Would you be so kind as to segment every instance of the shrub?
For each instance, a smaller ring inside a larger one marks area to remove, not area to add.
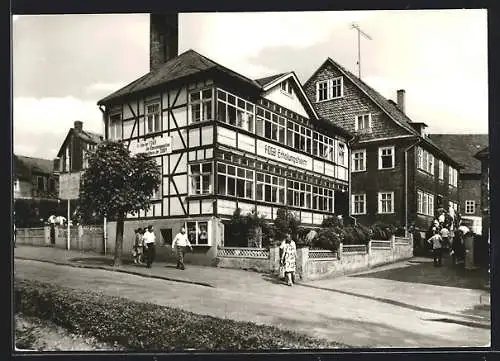
[[[177,309],[146,303],[141,303],[122,298],[109,296],[93,291],[79,291],[39,282],[15,279],[14,292],[16,312],[49,320],[73,333],[94,337],[102,342],[117,343],[131,350],[177,351],[191,348],[209,351],[290,348],[334,348],[340,345],[327,341],[313,339],[298,333],[281,330],[275,327],[257,325],[253,323],[236,321],[195,314]]]
[[[368,244],[370,240],[370,232],[366,228],[359,225],[354,226],[350,226],[343,229],[344,233],[344,244],[354,244],[358,245],[363,244]]]
[[[343,241],[342,237],[342,233],[338,232],[333,228],[323,228],[318,231],[318,236],[313,240],[312,245],[314,247],[330,250],[334,252],[338,250],[340,245]]]
[[[390,240],[393,234],[394,236],[396,229],[395,225],[391,225],[380,222],[376,222],[370,227],[372,231],[372,238],[378,240]]]
[[[342,227],[342,224],[340,220],[335,216],[330,216],[326,218],[325,217],[321,225],[322,228],[337,228]]]
[[[286,234],[286,233],[290,233],[293,239],[296,239],[297,233],[300,223],[293,213],[283,208],[279,208],[277,212],[276,217],[274,221],[275,237],[277,241],[283,240]]]

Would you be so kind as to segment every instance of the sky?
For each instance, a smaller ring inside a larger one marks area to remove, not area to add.
[[[414,122],[426,122],[429,133],[488,133],[487,14],[486,10],[414,10],[410,11],[362,11],[251,13],[192,13],[179,15],[179,53],[193,49],[217,62],[250,78],[257,78],[294,70],[303,84],[329,56],[357,75],[357,32],[350,26],[355,22],[372,40],[361,38],[361,78],[387,98],[396,100],[396,90],[406,90],[406,113]],[[90,14],[86,15],[25,15],[13,17],[13,125],[15,154],[51,159],[55,157],[68,131],[76,120],[82,121],[85,129],[103,134],[102,116],[96,101],[149,72],[149,14]]]

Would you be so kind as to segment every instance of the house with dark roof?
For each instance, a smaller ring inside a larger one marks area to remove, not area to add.
[[[225,225],[237,207],[244,213],[255,212],[272,222],[278,210],[285,208],[295,213],[302,225],[319,225],[327,217],[335,213],[348,215],[349,149],[347,145],[352,136],[349,132],[319,117],[294,72],[289,72],[255,80],[238,73],[190,49],[179,55],[174,54],[162,63],[152,61],[150,72],[99,101],[98,105],[104,114],[105,138],[124,142],[133,153],[147,150],[163,171],[163,184],[153,196],[151,210],[126,217],[124,234],[133,234],[133,229],[152,223],[158,232],[157,238],[168,244],[181,226],[185,227],[195,251],[193,258],[216,254],[218,245],[231,245],[235,240],[225,236]],[[108,229],[109,239],[113,241],[116,224],[110,221]],[[152,29],[173,29],[165,26],[151,25]],[[149,56],[157,58],[156,45]],[[152,16],[151,22],[163,20]],[[152,39],[159,38],[153,33]]]
[[[405,114],[405,90],[397,90],[397,102],[387,99],[374,89],[329,57],[304,84],[305,91],[319,116],[355,134],[355,139],[351,144],[351,197],[350,212],[360,223],[369,224],[379,221],[408,228],[413,225],[422,232],[427,230],[434,218],[438,207],[458,209],[458,190],[457,176],[460,164],[428,137],[425,123],[414,122]]]
[[[482,233],[483,237],[487,237],[489,243],[490,241],[490,198],[489,194],[490,190],[489,183],[489,159],[490,161],[489,147],[485,147],[477,153],[475,154],[475,158],[481,162],[481,206],[482,228]]]
[[[50,215],[54,213],[58,206],[58,175],[54,173],[52,160],[39,158],[14,155],[13,160],[13,193],[16,225],[19,227],[41,225],[40,219],[46,220]]]
[[[458,187],[460,203],[459,208],[462,218],[471,221],[473,230],[476,234],[481,234],[482,209],[488,205],[482,203],[481,190],[481,181],[482,177],[481,168],[481,162],[475,155],[488,146],[489,141],[488,134],[431,134],[428,136],[454,159],[460,163],[463,167],[459,172]]]
[[[54,169],[61,173],[76,172],[80,172],[88,167],[88,163],[85,156],[86,152],[92,150],[103,140],[103,136],[83,129],[83,121],[74,121],[74,127],[69,130],[57,154],[57,158],[54,160],[55,164]]]

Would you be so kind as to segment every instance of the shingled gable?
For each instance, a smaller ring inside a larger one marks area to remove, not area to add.
[[[166,62],[159,68],[148,73],[117,91],[98,101],[97,105],[104,105],[120,98],[158,86],[167,84],[174,81],[179,80],[204,72],[212,71],[221,72],[248,84],[258,89],[262,89],[259,83],[229,69],[200,54],[191,49]]]
[[[61,158],[66,148],[66,145],[73,133],[76,136],[89,143],[96,144],[100,143],[103,139],[104,139],[102,135],[92,132],[90,132],[86,130],[82,130],[79,132],[75,132],[74,128],[71,128],[68,132],[57,154],[57,157]]]
[[[294,71],[284,73],[263,78],[254,80],[262,86],[262,91],[267,91],[284,81],[290,79],[295,83],[295,87],[300,91],[297,94],[302,104],[306,106],[306,111],[315,119],[320,119],[317,113],[309,99],[305,93],[303,87]]]
[[[384,97],[378,92],[364,82],[342,66],[329,57],[323,63],[304,84],[304,88],[311,82],[319,71],[329,64],[336,68],[341,73],[359,89],[370,99],[396,124],[410,133],[410,134],[419,138],[421,142],[437,152],[454,166],[460,169],[464,167],[448,154],[430,139],[422,137],[410,124],[413,123],[409,117],[399,109],[399,107],[392,101]]]

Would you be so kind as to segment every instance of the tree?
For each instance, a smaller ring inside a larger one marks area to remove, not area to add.
[[[274,223],[276,233],[275,235],[277,240],[281,240],[285,238],[286,233],[290,233],[293,239],[296,236],[300,223],[293,213],[283,208],[278,209]]]
[[[80,203],[79,212],[83,219],[88,219],[96,216],[108,218],[117,222],[114,262],[114,266],[119,266],[121,262],[123,243],[124,220],[127,213],[135,214],[140,210],[146,211],[150,208],[153,191],[158,190],[161,180],[161,171],[156,162],[143,154],[132,156],[123,143],[118,142],[104,141],[93,151],[88,153],[88,167],[82,175],[80,190]]]

